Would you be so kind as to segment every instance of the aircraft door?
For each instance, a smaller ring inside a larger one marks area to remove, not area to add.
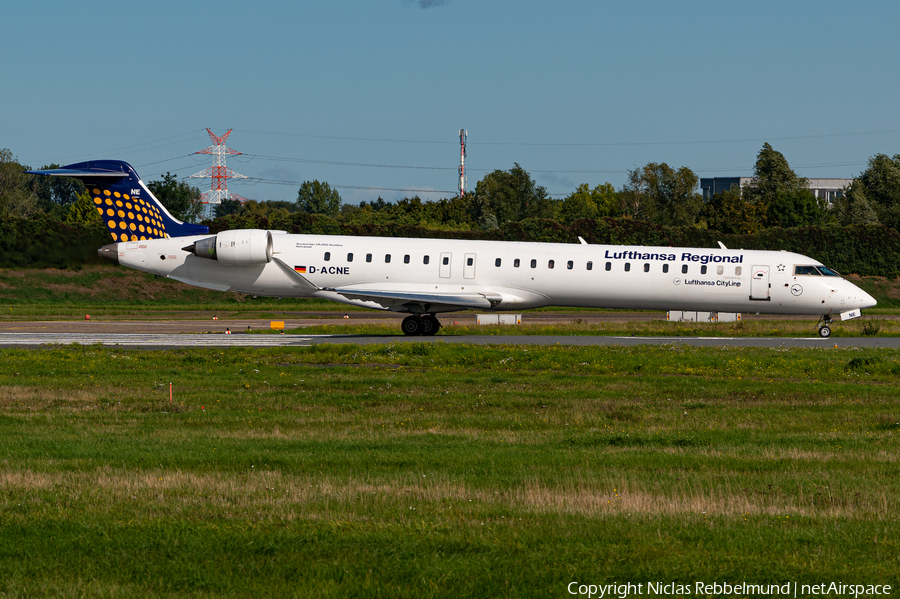
[[[766,301],[770,300],[769,266],[753,266],[752,268],[750,300]]]
[[[467,253],[469,254],[465,254],[464,273],[464,278],[471,279],[475,277],[475,266],[476,254],[472,253]]]
[[[440,263],[439,276],[442,278],[449,278],[451,274],[451,263],[452,253],[440,253]]]

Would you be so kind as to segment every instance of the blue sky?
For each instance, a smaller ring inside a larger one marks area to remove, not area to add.
[[[14,3],[4,8],[0,143],[30,167],[110,157],[129,161],[147,182],[170,170],[182,178],[209,167],[211,158],[192,154],[210,145],[207,126],[217,134],[233,129],[228,145],[246,155],[230,158],[227,166],[254,179],[229,185],[229,190],[256,200],[294,200],[301,181],[317,179],[337,187],[345,202],[419,195],[430,200],[455,194],[459,156],[458,129],[468,129],[468,189],[488,172],[520,164],[554,196],[563,197],[581,183],[623,185],[626,170],[654,161],[692,168],[700,177],[748,175],[765,140],[782,152],[802,177],[852,177],[860,172],[871,155],[900,153],[896,59],[900,52],[900,2],[633,2],[500,0],[384,0],[316,2],[97,2]],[[200,189],[208,189],[208,180],[193,180]]]

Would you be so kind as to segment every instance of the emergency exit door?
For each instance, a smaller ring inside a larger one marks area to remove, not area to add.
[[[476,254],[472,253],[465,254],[464,275],[464,279],[470,279],[475,278]]]
[[[440,253],[440,257],[439,276],[442,278],[449,278],[451,274],[451,268],[452,254],[448,252]]]

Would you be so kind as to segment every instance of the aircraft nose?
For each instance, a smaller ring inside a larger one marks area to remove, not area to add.
[[[861,295],[860,308],[864,309],[873,307],[877,305],[877,301],[869,294],[861,290],[860,291]]]
[[[871,308],[877,305],[877,301],[872,296],[856,285],[847,281],[849,285],[849,290],[848,298],[851,302],[855,303],[858,308],[861,309]]]

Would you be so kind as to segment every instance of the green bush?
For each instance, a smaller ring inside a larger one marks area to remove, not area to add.
[[[65,268],[76,269],[86,264],[97,264],[102,260],[96,252],[99,247],[112,242],[106,227],[101,222],[89,223],[64,223],[44,214],[29,218],[20,218],[8,217],[0,218],[0,263],[7,267]]]

